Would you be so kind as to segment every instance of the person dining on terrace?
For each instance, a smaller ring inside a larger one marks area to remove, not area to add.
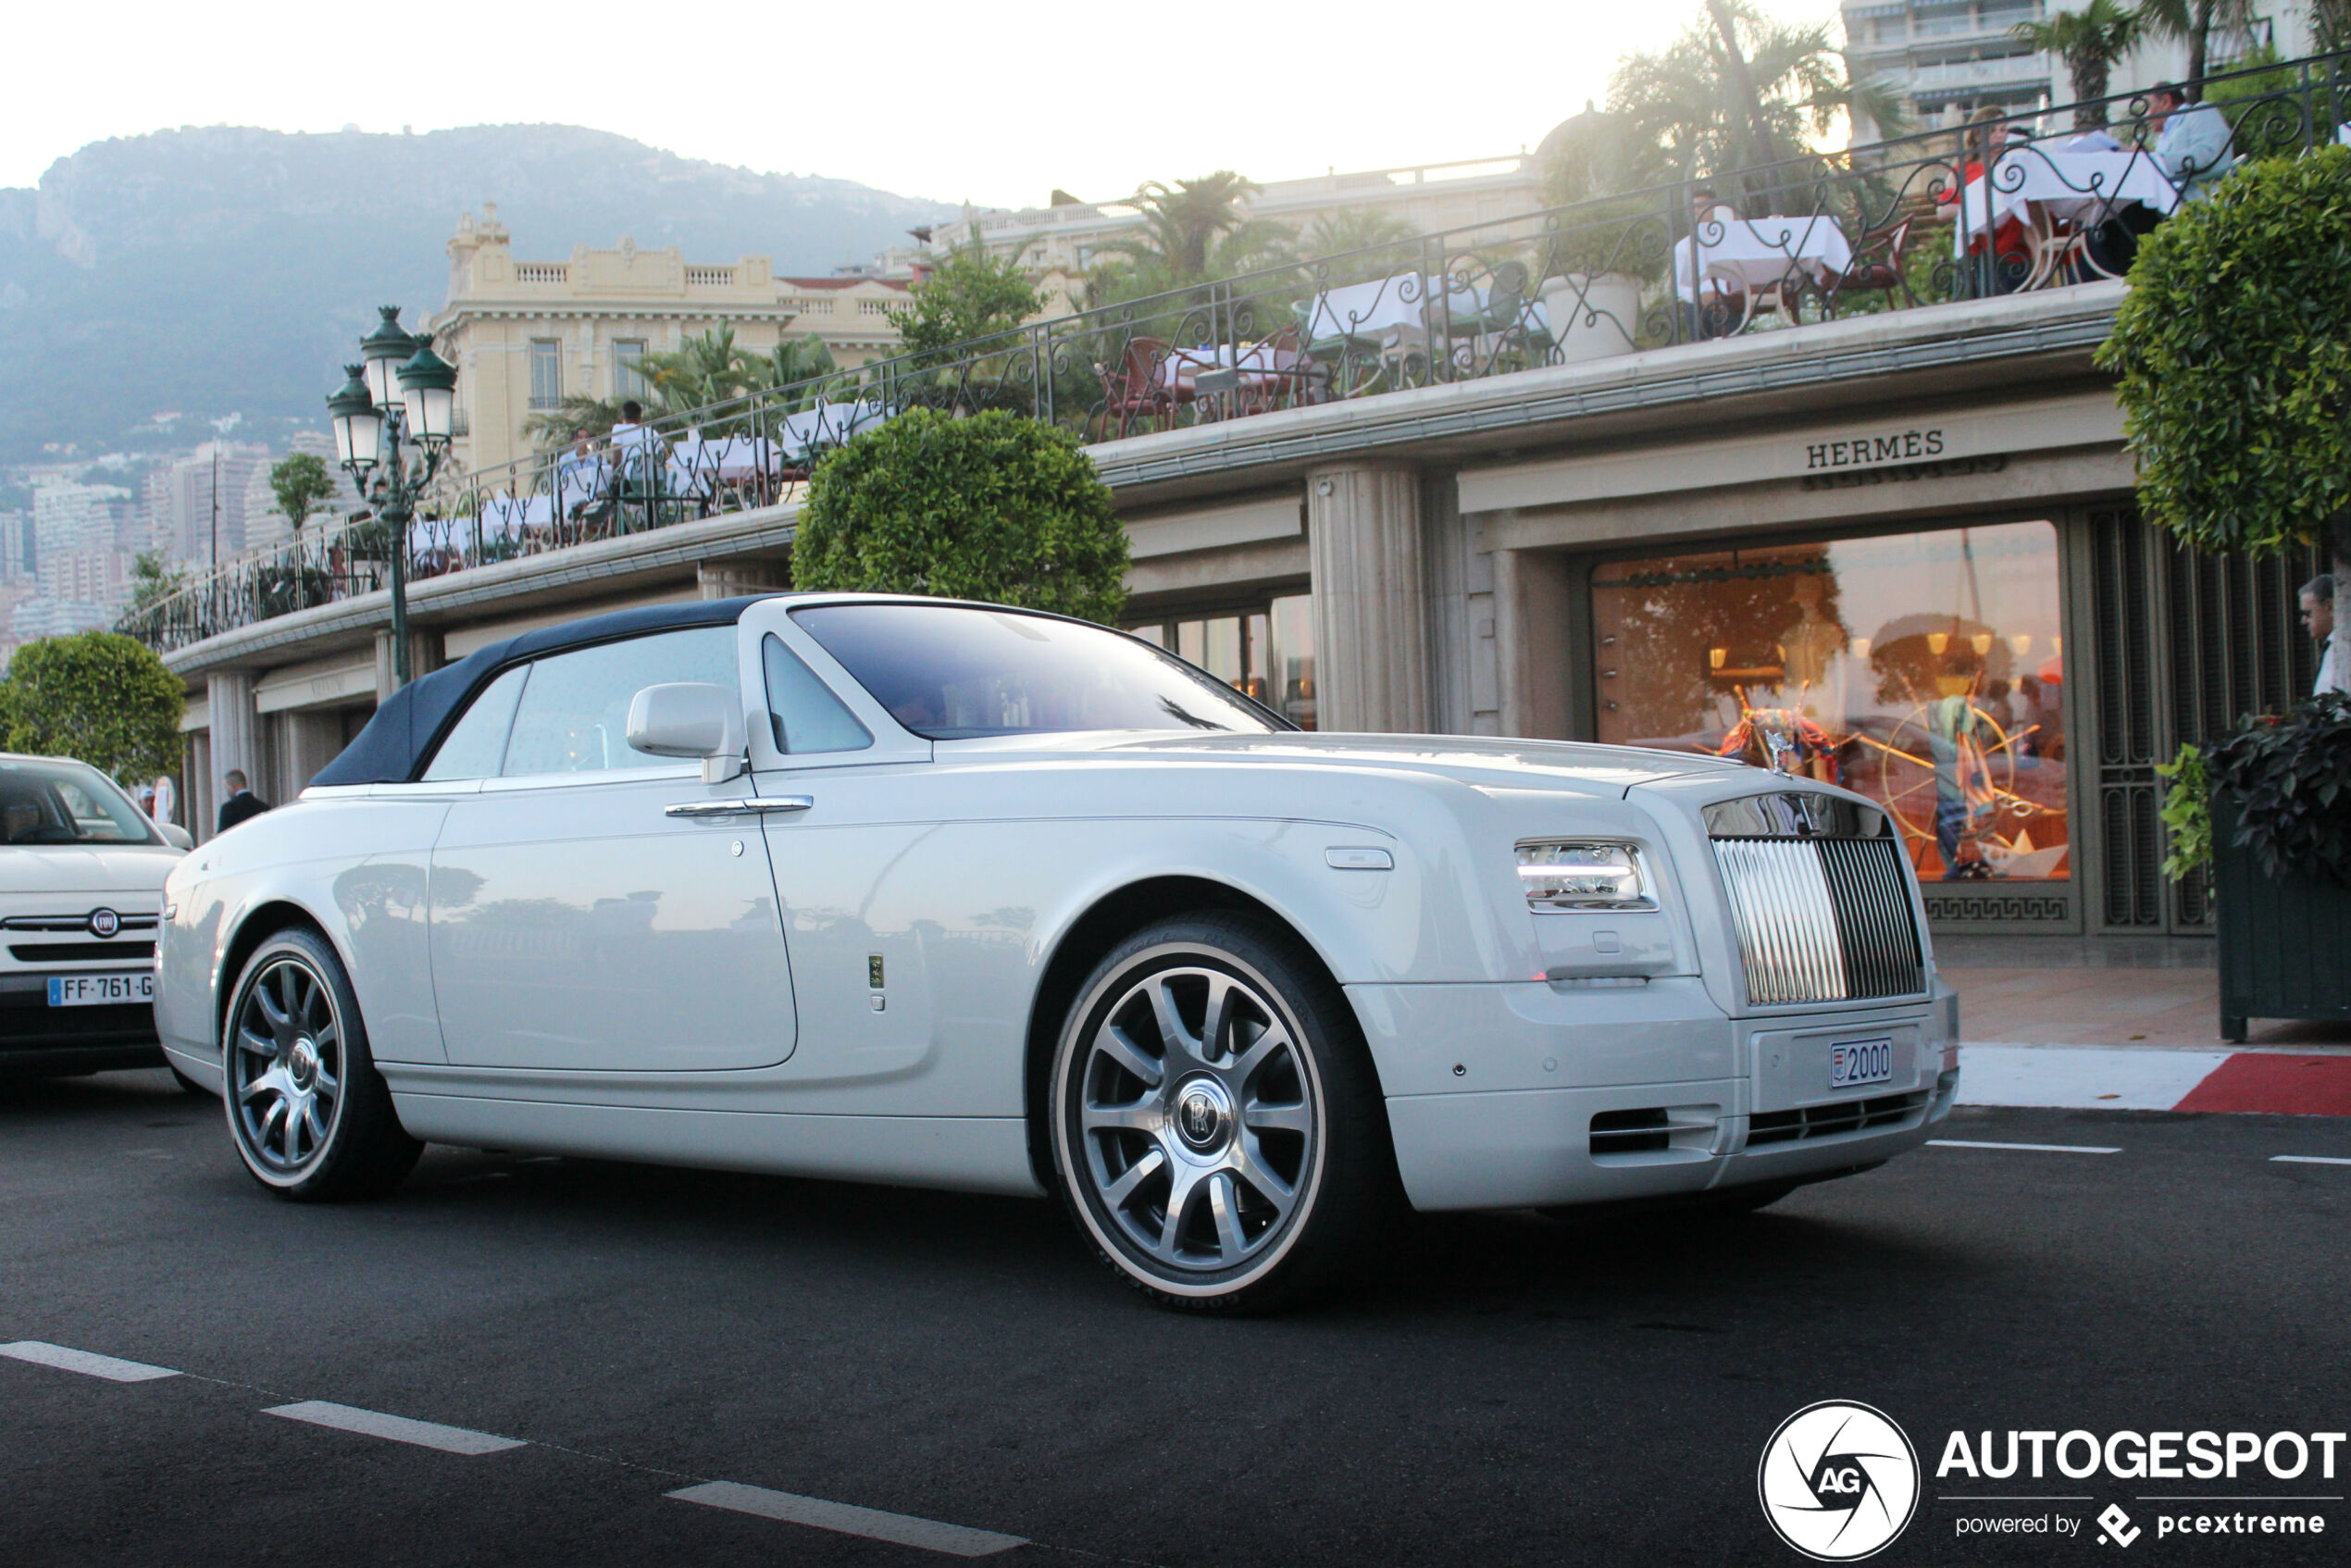
[[[2012,135],[2007,110],[1997,106],[1987,106],[1973,113],[1961,133],[1963,164],[1958,179],[1937,195],[1938,205],[1958,214],[1963,199],[1971,205],[1988,200]],[[2032,263],[2023,222],[2014,212],[2002,215],[1987,238],[1978,231],[1969,239],[1969,255],[1992,257],[1990,287],[1995,293],[2011,292],[2032,273]],[[1970,223],[1981,223],[1981,214],[1964,213]],[[1987,167],[1994,172],[1994,180],[1985,180]]]
[[[584,428],[575,429],[572,446],[557,463],[557,514],[566,520],[577,521],[585,509],[596,500],[603,489],[607,472],[603,458],[595,451],[590,431]]]
[[[2187,102],[2183,89],[2169,81],[2158,83],[2149,93],[2149,125],[2158,133],[2154,155],[2158,165],[2179,189],[2183,201],[2207,200],[2213,187],[2233,168],[2237,159],[2232,148],[2233,131],[2226,118],[2213,105]]]

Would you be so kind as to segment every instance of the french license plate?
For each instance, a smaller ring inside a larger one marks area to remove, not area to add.
[[[1833,1089],[1888,1082],[1893,1075],[1891,1038],[1835,1043],[1831,1046],[1829,1088]]]
[[[155,976],[150,972],[52,976],[47,978],[47,1002],[51,1007],[153,1003],[155,991]]]

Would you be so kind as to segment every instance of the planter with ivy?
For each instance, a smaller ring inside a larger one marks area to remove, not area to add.
[[[2351,699],[2331,694],[2304,704],[2288,716],[2257,719],[2200,753],[2189,749],[2171,770],[2173,794],[2166,814],[2173,834],[2175,873],[2187,871],[2208,855],[2218,926],[2220,1032],[2225,1040],[2243,1042],[2251,1017],[2351,1020]],[[2208,816],[2196,809],[2208,801]]]

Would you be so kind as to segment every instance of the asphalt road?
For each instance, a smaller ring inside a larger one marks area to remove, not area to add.
[[[1953,1428],[2340,1430],[2351,1424],[2351,1164],[2279,1164],[2280,1153],[2351,1160],[2351,1120],[1962,1111],[1943,1137],[2120,1149],[2110,1155],[1935,1147],[1727,1226],[1673,1220],[1569,1226],[1530,1215],[1423,1218],[1398,1238],[1380,1276],[1343,1301],[1278,1321],[1200,1322],[1151,1310],[1109,1278],[1049,1204],[434,1149],[395,1199],[367,1207],[297,1208],[263,1195],[230,1153],[216,1104],[139,1072],[0,1089],[0,1343],[38,1342],[174,1369],[182,1375],[128,1383],[0,1357],[0,1562],[10,1564],[940,1564],[940,1552],[669,1498],[713,1480],[1025,1538],[990,1562],[1207,1564],[1795,1563],[1757,1505],[1757,1460],[1784,1417],[1823,1398],[1867,1400],[1903,1425],[1928,1469],[1918,1515],[1878,1562],[2099,1561],[2095,1524],[2071,1538],[1959,1537],[1962,1486],[1932,1474]],[[2351,1506],[2323,1501],[2320,1538],[2138,1538],[2128,1558],[2199,1562],[2342,1562]],[[264,1413],[313,1400],[523,1441],[466,1455]],[[2102,1478],[2044,1487],[2093,1500],[2020,1510],[2083,1518],[2162,1487]],[[2351,1485],[2315,1478],[2168,1487],[2172,1494],[2343,1495]]]

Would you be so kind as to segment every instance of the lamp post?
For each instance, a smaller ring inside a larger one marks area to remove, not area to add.
[[[361,343],[362,363],[345,367],[347,382],[327,399],[339,463],[353,478],[356,491],[389,533],[391,617],[395,686],[404,686],[411,678],[406,607],[407,534],[417,504],[444,461],[453,431],[454,367],[431,351],[429,334],[411,335],[399,326],[399,306],[380,306],[381,322]]]

